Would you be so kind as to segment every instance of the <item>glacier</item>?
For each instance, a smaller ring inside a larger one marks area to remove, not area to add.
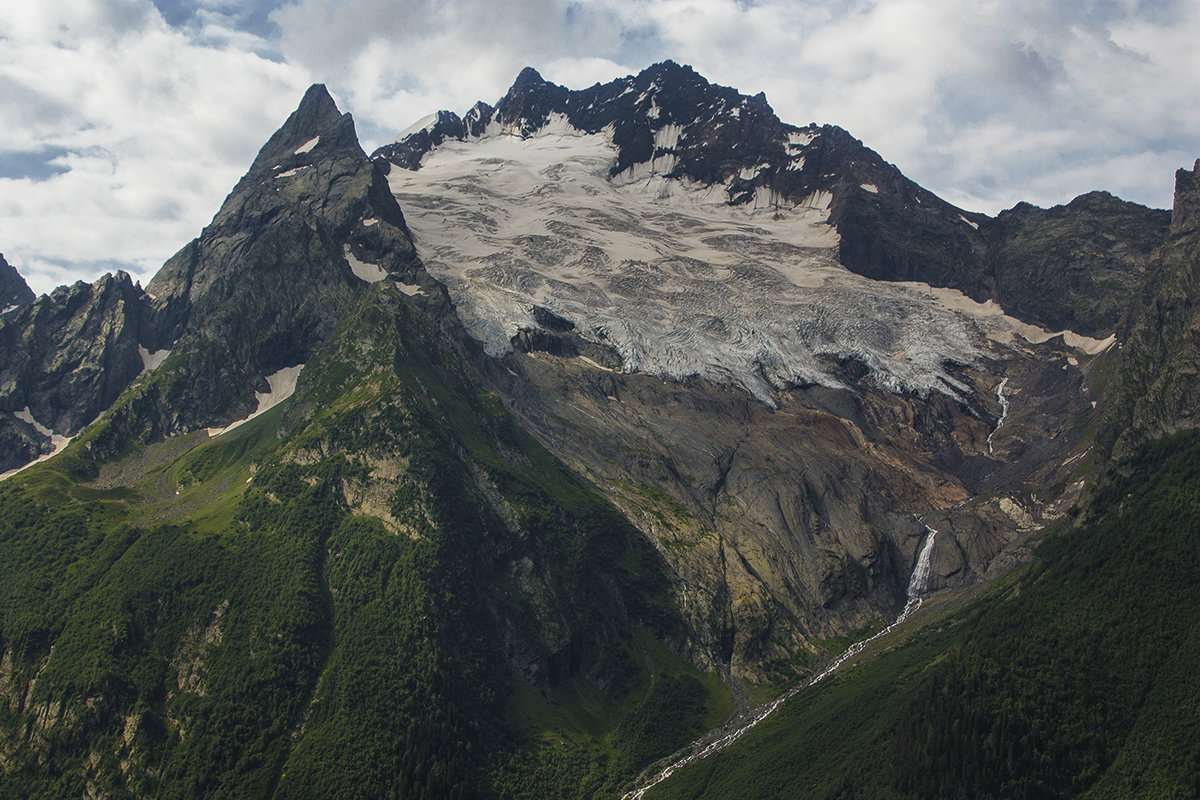
[[[581,337],[615,348],[626,372],[638,371],[677,380],[697,376],[722,385],[737,385],[773,407],[781,391],[810,384],[845,389],[838,367],[851,359],[867,367],[855,369],[884,390],[925,394],[936,391],[963,400],[971,391],[951,368],[976,365],[1016,340],[1039,341],[1055,335],[1007,316],[993,303],[978,304],[956,291],[915,283],[881,283],[854,274],[837,262],[839,236],[829,221],[830,194],[817,192],[795,203],[759,187],[751,203],[729,205],[726,184],[703,185],[671,176],[673,127],[656,132],[656,158],[609,177],[617,156],[611,126],[595,134],[576,129],[560,114],[554,114],[533,134],[493,121],[479,137],[446,141],[429,152],[415,171],[392,167],[388,176],[428,271],[446,285],[465,325],[491,355],[505,355],[519,329],[536,328],[535,305],[571,322]],[[791,159],[803,163],[804,137],[790,145]],[[1093,351],[1101,344],[1076,336],[1072,344]]]

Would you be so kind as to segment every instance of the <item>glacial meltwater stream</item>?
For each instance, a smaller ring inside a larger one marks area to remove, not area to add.
[[[907,601],[899,615],[890,625],[870,636],[851,645],[824,670],[812,678],[790,689],[772,701],[708,734],[674,755],[664,764],[650,768],[638,778],[634,788],[622,796],[621,800],[640,800],[647,791],[670,776],[679,769],[716,753],[739,739],[773,713],[779,706],[802,690],[818,683],[839,669],[844,663],[864,649],[867,645],[891,632],[920,607],[927,591],[931,569],[931,555],[937,531],[926,525],[927,534],[923,542],[907,588]],[[1003,387],[1003,381],[998,390],[998,395]]]
[[[994,455],[992,439],[996,433],[1004,423],[1009,410],[1009,401],[1004,397],[1003,391],[1008,381],[1008,377],[1004,377],[998,385],[996,389],[996,393],[998,401],[1001,407],[1001,414],[994,428],[987,438],[987,442],[989,455]]]

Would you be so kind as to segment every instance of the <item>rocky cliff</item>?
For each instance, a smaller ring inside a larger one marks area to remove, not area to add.
[[[1156,253],[1150,269],[1159,276],[1126,342],[1113,366],[1117,395],[1108,415],[1105,429],[1099,441],[1101,451],[1119,462],[1148,441],[1170,433],[1196,428],[1200,406],[1200,229],[1200,162],[1192,170],[1180,169],[1176,174],[1175,196],[1168,238]]]
[[[81,282],[60,288],[0,318],[0,412],[0,438],[0,470],[12,469],[54,449],[53,437],[72,437],[111,406],[124,389],[143,371],[149,352],[143,344],[151,339],[148,299],[126,274],[109,275],[90,285]]]
[[[2,254],[0,254],[0,314],[4,314],[33,301],[36,297],[23,278],[12,265],[5,260]]]

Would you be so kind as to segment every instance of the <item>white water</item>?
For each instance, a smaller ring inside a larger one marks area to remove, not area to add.
[[[1008,413],[1009,409],[1009,401],[1004,397],[1003,392],[1008,380],[1006,375],[998,385],[996,391],[997,397],[1001,407],[1001,415],[995,427],[989,435],[987,439],[988,450],[990,455],[994,454],[992,441],[994,436],[1003,424]]]
[[[809,680],[794,687],[770,702],[752,711],[749,717],[737,722],[734,727],[709,742],[709,737],[701,738],[688,747],[685,754],[673,760],[654,774],[639,781],[639,786],[622,796],[621,800],[640,800],[647,791],[670,776],[679,769],[718,752],[739,739],[765,719],[786,701],[802,690],[818,683],[836,671],[848,660],[863,650],[867,645],[891,632],[920,607],[927,592],[931,566],[931,556],[937,531],[926,525],[927,535],[920,550],[906,591],[907,601],[902,611],[890,625],[869,637],[853,644],[833,661],[825,670]]]

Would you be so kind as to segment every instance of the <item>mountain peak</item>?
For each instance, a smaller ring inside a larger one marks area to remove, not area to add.
[[[533,67],[526,67],[521,72],[512,86],[496,107],[496,118],[523,137],[530,135],[544,125],[552,112],[561,110],[570,94],[569,89],[546,81]]]
[[[35,300],[35,295],[19,272],[5,260],[4,256],[0,253],[0,313],[13,306],[25,305]]]
[[[642,71],[639,75],[660,76],[679,76],[696,77],[704,80],[702,76],[689,65],[682,65],[669,58],[663,61],[653,64]]]
[[[362,152],[357,138],[351,114],[342,114],[324,84],[317,83],[309,87],[296,109],[263,147],[251,168],[251,173],[261,168],[272,168],[285,160],[292,160],[294,156],[306,156],[319,146],[323,150],[332,145],[341,148],[350,148],[358,153]]]
[[[1171,230],[1177,236],[1195,232],[1200,229],[1200,160],[1198,158],[1192,171],[1180,168],[1176,173],[1175,192]]]
[[[512,89],[525,89],[529,87],[547,83],[537,70],[531,66],[526,66],[521,71],[514,82]]]
[[[335,114],[339,113],[335,102],[323,83],[313,83],[306,91],[297,110],[299,111],[311,108],[317,111],[331,112]]]

